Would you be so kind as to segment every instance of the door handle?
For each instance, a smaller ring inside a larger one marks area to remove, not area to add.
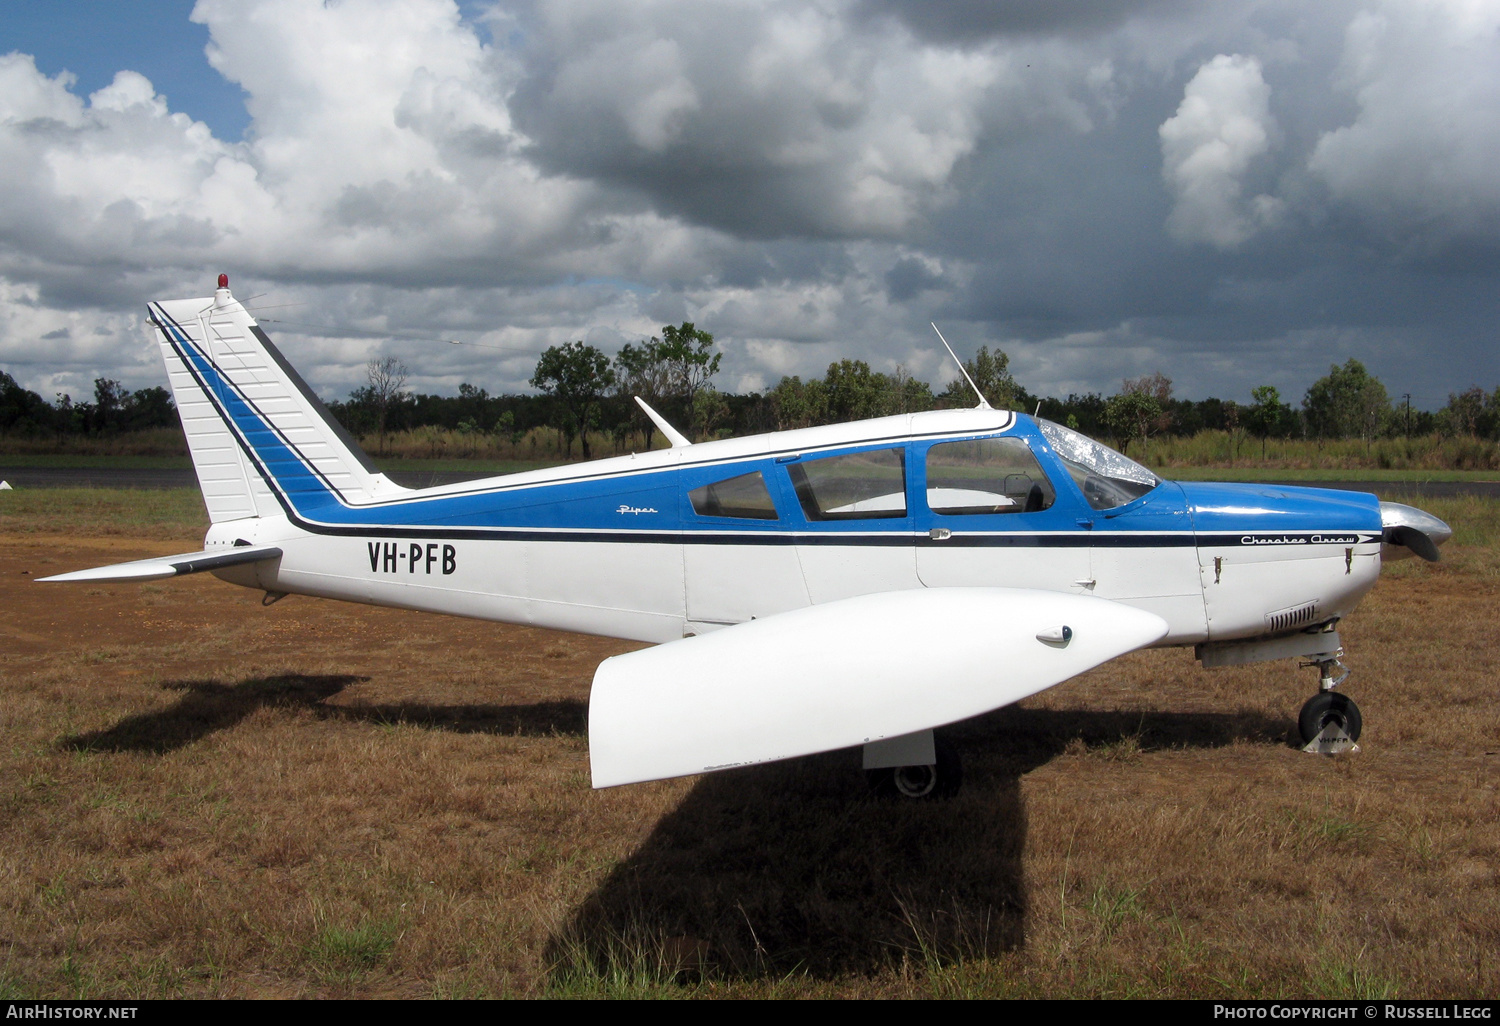
[[[952,535],[952,530],[942,527],[934,527],[928,532],[930,540],[941,541],[949,539]]]

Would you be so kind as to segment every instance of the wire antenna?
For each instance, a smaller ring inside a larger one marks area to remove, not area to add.
[[[945,348],[958,366],[961,373],[979,399],[977,408],[986,410],[993,409],[978,388],[962,363],[935,324],[931,321],[930,323]]]

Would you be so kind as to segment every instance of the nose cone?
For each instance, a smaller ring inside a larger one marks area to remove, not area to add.
[[[1438,546],[1446,542],[1452,535],[1452,530],[1444,521],[1425,511],[1408,505],[1382,501],[1380,505],[1383,534],[1382,559],[1398,559],[1414,554],[1434,563],[1439,560]]]

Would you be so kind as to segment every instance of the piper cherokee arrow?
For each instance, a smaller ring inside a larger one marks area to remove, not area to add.
[[[1302,709],[1298,727],[1310,751],[1347,750],[1361,734],[1360,710],[1337,686],[1348,676],[1336,626],[1375,584],[1383,560],[1412,555],[1435,561],[1451,530],[1433,515],[1363,493],[1276,485],[1171,482],[1096,441],[1056,423],[981,405],[693,444],[647,407],[672,444],[666,449],[450,485],[410,490],[381,475],[232,294],[223,275],[212,298],[157,302],[148,307],[211,522],[202,551],[61,574],[45,581],[143,581],[201,572],[268,593],[312,595],[656,643],[654,647],[604,660],[594,675],[588,712],[593,786],[608,787],[862,746],[865,768],[879,788],[915,797],[952,794],[962,776],[958,758],[933,729],[1016,702],[1127,652],[1150,646],[1192,646],[1205,668],[1295,657],[1319,669],[1319,689]]]

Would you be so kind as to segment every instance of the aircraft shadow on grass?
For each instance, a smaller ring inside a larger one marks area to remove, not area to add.
[[[313,707],[350,685],[369,679],[352,675],[285,675],[246,679],[232,685],[211,680],[165,681],[160,688],[183,693],[177,702],[170,707],[129,716],[106,729],[71,736],[62,740],[62,746],[71,750],[162,754],[182,748],[214,733],[234,726],[261,708],[286,708]]]
[[[1080,740],[1087,748],[1134,743],[1145,749],[1214,748],[1242,740],[1272,744],[1284,739],[1289,725],[1255,713],[1205,714],[1031,710],[1008,708],[952,727],[943,732],[965,752],[965,783],[956,798],[934,802],[872,798],[863,787],[859,748],[704,776],[631,856],[615,868],[551,938],[547,957],[561,972],[617,979],[620,973],[672,978],[702,974],[778,977],[794,971],[821,976],[867,972],[908,959],[919,964],[998,954],[1023,947],[1026,898],[1022,860],[1028,822],[1019,780]]]
[[[942,732],[964,752],[965,784],[955,799],[933,802],[873,798],[864,786],[858,748],[707,775],[579,905],[548,942],[547,960],[564,972],[680,977],[704,973],[744,977],[804,972],[819,976],[871,971],[907,958],[920,963],[1003,953],[1023,947],[1026,898],[1022,860],[1028,824],[1020,779],[1070,748],[1137,746],[1144,750],[1215,748],[1241,741],[1285,744],[1290,725],[1254,712],[1208,714],[1126,711],[1032,710],[1010,707],[953,726]],[[574,699],[507,705],[329,705],[325,700],[365,678],[351,675],[282,675],[227,684],[211,681],[172,682],[163,687],[185,693],[171,708],[126,718],[108,729],[67,738],[62,744],[77,750],[166,753],[233,726],[260,708],[305,708],[322,717],[468,733],[581,736],[586,732],[587,704]]]
[[[63,738],[62,746],[71,750],[163,754],[192,744],[215,732],[232,728],[260,708],[306,709],[323,718],[386,724],[405,724],[460,733],[483,733],[532,736],[583,735],[586,731],[587,703],[575,700],[497,705],[442,705],[418,703],[331,705],[325,701],[351,685],[365,682],[370,678],[353,675],[285,675],[248,679],[230,684],[209,680],[172,681],[160,685],[165,690],[183,693],[171,707],[128,717],[109,728]]]
[[[585,736],[587,732],[587,703],[581,700],[565,699],[530,703],[505,704],[447,705],[415,703],[397,703],[374,705],[320,706],[317,712],[325,717],[385,724],[401,724],[456,733],[481,733],[514,736]]]

